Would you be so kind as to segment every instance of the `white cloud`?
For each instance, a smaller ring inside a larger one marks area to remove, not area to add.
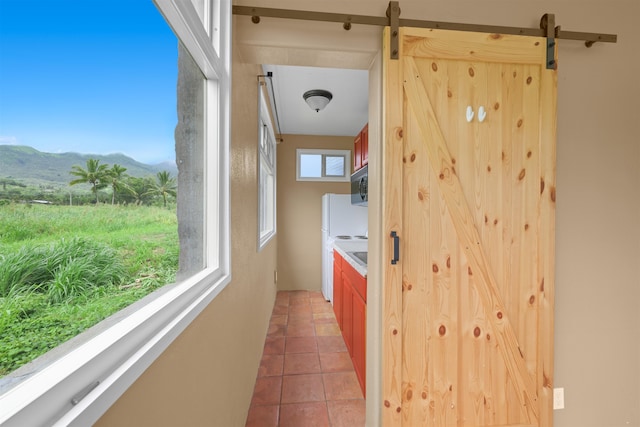
[[[9,145],[18,145],[18,138],[14,136],[6,136],[0,135],[0,144]]]

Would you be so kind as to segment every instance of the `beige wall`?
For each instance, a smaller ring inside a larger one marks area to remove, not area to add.
[[[277,222],[278,244],[278,290],[321,290],[321,196],[326,193],[346,194],[350,192],[350,182],[341,182],[337,183],[323,182],[296,181],[296,148],[353,150],[354,137],[341,137],[285,135],[284,142],[279,143],[277,147],[278,174],[277,179]]]
[[[231,192],[232,281],[212,303],[110,409],[98,422],[98,426],[138,427],[185,426],[244,426],[275,296],[274,271],[276,267],[277,238],[272,240],[261,252],[257,253],[257,184],[256,179],[257,133],[257,89],[256,76],[262,72],[258,66],[240,64],[235,60],[233,77],[231,171]],[[255,122],[256,126],[246,126]]]

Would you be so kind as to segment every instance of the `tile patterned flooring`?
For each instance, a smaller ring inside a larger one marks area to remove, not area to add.
[[[245,427],[352,427],[365,426],[365,401],[351,361],[335,318],[331,304],[325,300],[320,292],[290,291],[278,292],[271,319],[248,417]]]

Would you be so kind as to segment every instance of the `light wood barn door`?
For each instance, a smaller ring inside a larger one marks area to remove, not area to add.
[[[399,238],[399,261],[393,265],[393,237],[384,245],[383,330],[383,420],[385,426],[552,426],[552,414],[556,87],[556,71],[546,69],[546,40],[541,38],[406,28],[400,30],[400,60],[389,60],[388,37],[385,33],[384,86],[384,130],[383,223],[388,236],[395,230]]]

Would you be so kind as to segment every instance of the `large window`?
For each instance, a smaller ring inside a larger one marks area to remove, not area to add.
[[[198,188],[185,188],[183,159],[178,158],[178,165],[181,170],[180,193],[188,194],[186,201],[194,206],[201,206],[195,216],[188,217],[178,208],[182,253],[199,254],[194,263],[187,266],[178,282],[128,308],[102,323],[94,331],[62,355],[7,392],[0,396],[0,424],[4,426],[47,425],[91,425],[108,409],[230,281],[228,153],[229,149],[230,97],[230,19],[231,5],[229,0],[192,1],[176,0],[155,0],[157,6],[181,42],[182,48],[191,59],[180,59],[181,72],[198,71],[200,77],[181,80],[187,88],[178,87],[179,98],[192,90],[200,94],[193,102],[200,103],[190,117],[180,117],[178,125],[192,126],[199,131],[198,137],[190,142],[198,144],[199,162],[190,162],[186,171],[198,179],[190,181]],[[190,141],[177,139],[177,149],[184,148]],[[189,234],[192,225],[201,232]],[[198,158],[193,152],[190,159]]]
[[[333,150],[311,149],[297,149],[297,181],[350,181],[350,166],[351,162],[350,158],[351,154],[350,150]]]
[[[259,196],[258,206],[259,210],[258,214],[259,224],[258,249],[261,250],[276,233],[276,144],[272,121],[269,112],[267,98],[263,90],[264,86],[260,83],[259,88],[259,184],[258,194]]]

